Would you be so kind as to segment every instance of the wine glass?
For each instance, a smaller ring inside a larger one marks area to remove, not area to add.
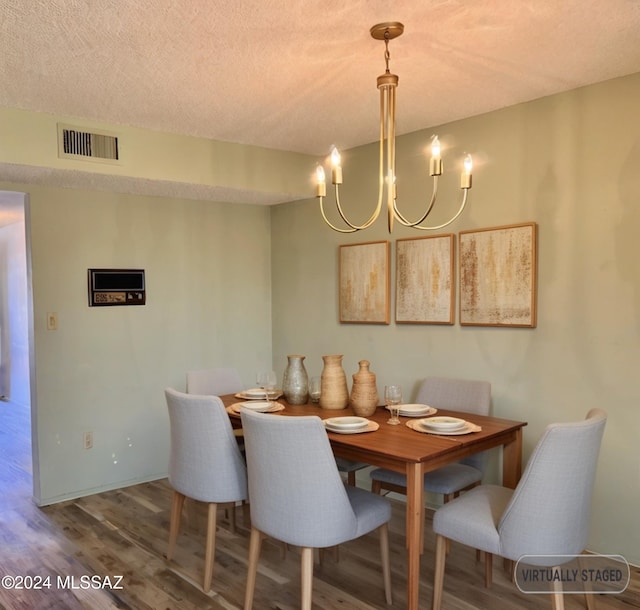
[[[273,371],[260,371],[257,375],[257,383],[259,387],[265,390],[265,399],[270,402],[270,396],[274,394],[274,390],[276,386],[277,380],[276,373]]]
[[[318,403],[320,399],[321,391],[321,377],[315,376],[310,378],[309,383],[309,393],[310,399],[312,403]]]
[[[400,385],[394,385],[385,385],[385,403],[390,410],[391,416],[387,423],[391,425],[396,425],[401,423],[399,417],[400,405],[402,402],[402,389]]]

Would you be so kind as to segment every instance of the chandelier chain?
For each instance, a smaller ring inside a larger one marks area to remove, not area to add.
[[[389,40],[388,33],[386,33],[385,36],[385,54],[384,54],[386,66],[386,74],[390,74],[389,62],[390,62]]]

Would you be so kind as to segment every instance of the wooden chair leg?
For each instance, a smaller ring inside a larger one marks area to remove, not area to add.
[[[247,577],[245,595],[244,610],[252,610],[253,601],[257,571],[258,562],[260,553],[261,544],[263,536],[261,532],[255,528],[252,527],[250,537],[249,556],[248,560]]]
[[[585,581],[585,594],[584,592],[585,603],[587,610],[595,610],[595,597],[592,591],[591,584]],[[584,562],[581,555],[577,559],[579,568],[584,570]],[[587,553],[584,550],[583,553]]]
[[[445,504],[452,500],[454,497],[458,497],[454,494],[443,494],[443,504]],[[448,538],[446,541],[446,554],[449,554],[450,550],[451,542]]]
[[[336,563],[339,563],[340,559],[339,550],[339,545],[334,545],[336,546],[332,547],[333,551],[333,558]]]
[[[442,601],[443,584],[446,556],[446,538],[438,534],[436,538],[434,576],[432,610],[440,610]]]
[[[382,490],[382,485],[381,481],[373,480],[372,479],[371,492],[380,495]]]
[[[504,559],[504,571],[508,574],[511,581],[512,582],[514,582],[515,576],[515,562],[512,560],[505,558]]]
[[[561,581],[555,579],[553,583],[553,588],[551,596],[552,608],[554,610],[564,610],[564,600]]]
[[[313,570],[314,558],[313,560],[314,549],[307,547],[303,547],[301,550],[301,610],[311,610],[312,596]]]
[[[167,552],[167,559],[169,560],[172,558],[178,536],[181,518],[182,509],[184,504],[185,496],[177,491],[174,491],[172,500],[172,504],[170,520],[169,540]]]
[[[209,502],[208,507],[207,529],[206,540],[205,557],[204,580],[203,589],[206,593],[210,590],[212,578],[215,553],[216,527],[217,517],[217,504]]]
[[[351,486],[356,486],[356,472],[354,471],[349,471],[347,474],[347,484]]]
[[[337,563],[339,563],[339,545],[336,545],[332,547],[314,548],[314,559],[315,563],[321,566],[323,565],[325,556],[330,550],[332,554],[333,560]]]
[[[388,524],[384,523],[379,529],[380,535],[381,561],[382,565],[384,587],[385,591],[385,600],[388,605],[392,605],[391,577],[389,547],[389,537]]]
[[[485,588],[491,588],[492,584],[492,570],[493,556],[490,552],[485,552]]]
[[[250,507],[249,503],[245,500],[243,500],[242,503],[243,523],[244,527],[249,528],[250,526]]]
[[[229,519],[231,532],[235,534],[236,532],[236,507],[234,502],[230,507],[229,510]]]

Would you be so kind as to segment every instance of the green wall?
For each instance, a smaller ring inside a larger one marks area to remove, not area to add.
[[[525,431],[525,458],[549,422],[582,419],[591,407],[603,407],[609,414],[597,475],[590,546],[593,551],[622,554],[636,564],[640,563],[640,529],[636,524],[640,503],[640,319],[640,268],[637,243],[640,232],[640,122],[637,107],[640,91],[640,74],[513,107],[400,138],[398,145],[398,197],[401,210],[411,210],[412,201],[422,205],[431,192],[423,149],[433,132],[453,147],[443,155],[452,179],[441,186],[438,206],[454,210],[458,199],[459,163],[463,152],[471,152],[476,162],[468,210],[441,233],[535,221],[539,229],[537,328],[529,329],[394,324],[393,304],[395,281],[395,238],[418,235],[416,231],[397,226],[389,236],[384,218],[372,229],[353,235],[336,234],[322,223],[316,199],[281,205],[273,209],[272,227],[274,363],[283,369],[287,353],[305,354],[308,374],[320,374],[323,354],[344,354],[344,367],[350,381],[360,359],[369,359],[381,392],[385,383],[400,382],[414,394],[417,382],[429,374],[487,379],[492,383],[494,415],[528,421]],[[338,245],[385,239],[391,240],[392,324],[385,326],[338,323]],[[343,154],[344,185],[341,202],[360,222],[368,217],[376,197],[377,145],[371,145]],[[497,452],[489,479],[495,480],[500,464]]]
[[[3,190],[29,191],[33,302],[35,373],[33,401],[37,456],[34,466],[36,500],[43,504],[141,481],[166,476],[168,460],[168,419],[163,391],[168,385],[184,391],[186,370],[214,366],[237,366],[246,385],[254,384],[255,371],[271,364],[271,329],[269,207],[234,205],[1,183]],[[146,306],[93,308],[87,307],[87,268],[144,268],[146,273],[147,299]],[[59,328],[54,332],[46,328],[47,311],[58,313]],[[91,450],[83,450],[83,432],[93,431],[94,445]]]

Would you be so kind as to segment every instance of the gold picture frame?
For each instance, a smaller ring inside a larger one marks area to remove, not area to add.
[[[533,222],[460,232],[458,253],[460,286],[459,316],[461,325],[470,325],[532,328],[536,326],[537,244],[537,225]]]
[[[341,323],[356,323],[389,324],[390,320],[390,241],[376,241],[357,244],[348,244],[339,246],[339,318]]]
[[[455,318],[454,260],[455,252],[455,242],[453,233],[423,237],[396,239],[396,292],[395,312],[396,324],[454,324]]]

